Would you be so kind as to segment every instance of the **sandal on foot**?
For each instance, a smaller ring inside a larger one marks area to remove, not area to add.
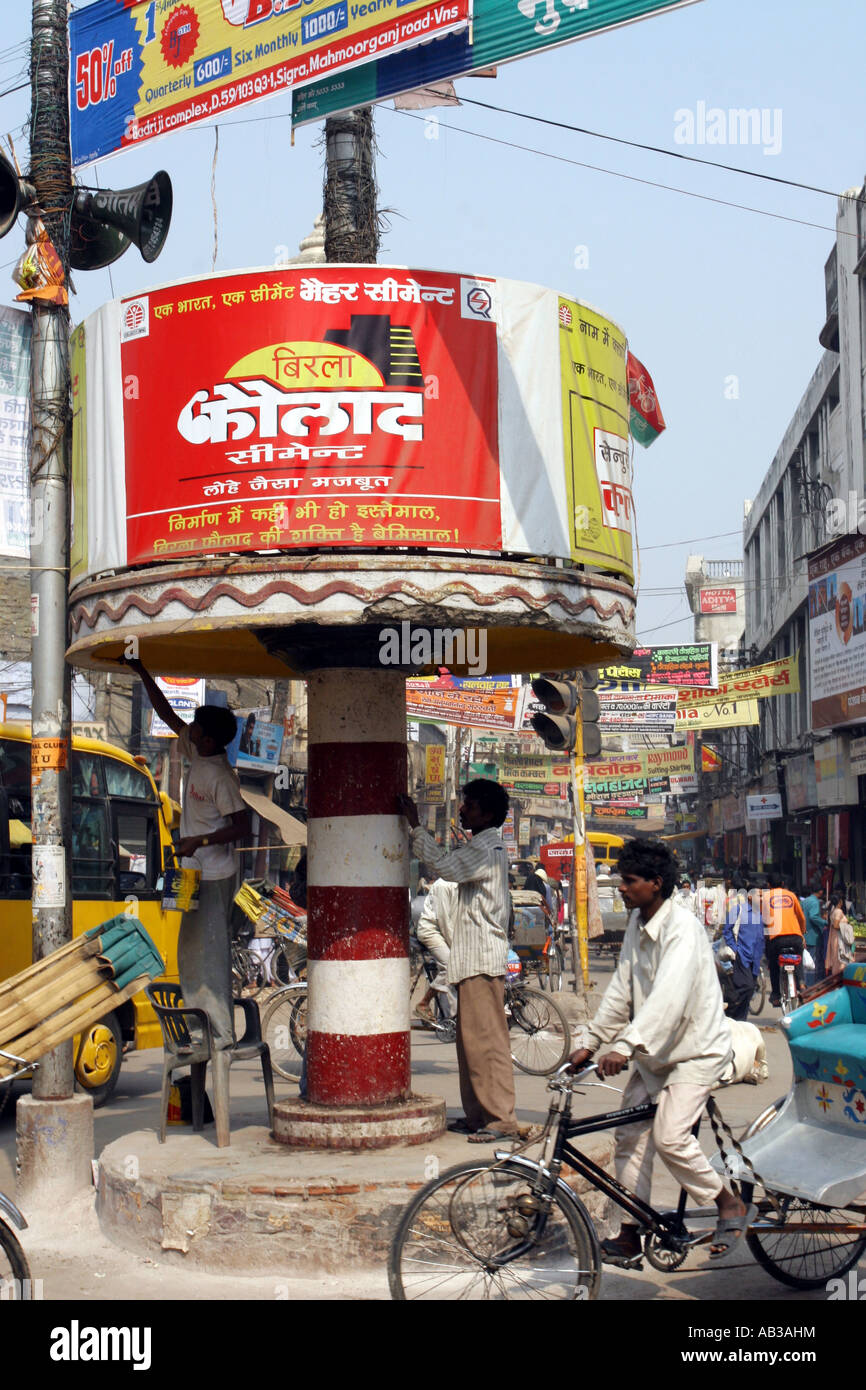
[[[505,1132],[489,1128],[483,1128],[469,1134],[468,1142],[473,1143],[504,1142],[515,1143],[519,1141],[520,1135],[516,1132]]]
[[[744,1213],[738,1216],[727,1218],[720,1218],[717,1223],[710,1246],[722,1246],[717,1250],[711,1249],[709,1259],[714,1260],[719,1260],[735,1249],[746,1233],[750,1224],[757,1218],[757,1208],[755,1204],[749,1204]]]
[[[600,1249],[603,1263],[621,1268],[642,1271],[642,1250],[639,1243],[636,1250],[630,1244],[621,1243],[619,1238],[611,1238],[600,1241]]]
[[[465,1118],[459,1118],[452,1121],[447,1124],[447,1131],[467,1135],[477,1132],[468,1122]]]

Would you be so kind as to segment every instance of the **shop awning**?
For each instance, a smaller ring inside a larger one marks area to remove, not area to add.
[[[706,837],[708,831],[693,831],[661,835],[659,838],[666,842],[675,842],[696,839]]]
[[[289,814],[265,796],[242,787],[241,794],[247,805],[257,814],[278,828],[284,845],[289,846],[307,846],[307,826]]]

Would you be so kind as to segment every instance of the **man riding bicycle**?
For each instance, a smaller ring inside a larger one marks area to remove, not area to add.
[[[719,1258],[739,1243],[755,1213],[723,1186],[692,1132],[710,1093],[730,1067],[732,1044],[712,951],[704,928],[693,914],[672,899],[676,878],[675,859],[667,847],[657,840],[630,841],[619,853],[622,898],[631,912],[616,970],[593,1020],[579,1031],[580,1044],[569,1060],[575,1069],[584,1066],[603,1044],[610,1047],[596,1062],[601,1076],[616,1076],[633,1060],[636,1068],[623,1093],[623,1109],[653,1100],[657,1107],[654,1119],[622,1126],[616,1131],[615,1166],[617,1180],[649,1204],[653,1158],[656,1152],[676,1180],[699,1205],[717,1204],[718,1218],[710,1255]],[[633,1266],[641,1254],[640,1228],[624,1222],[617,1237],[601,1242],[604,1262],[625,1267]]]

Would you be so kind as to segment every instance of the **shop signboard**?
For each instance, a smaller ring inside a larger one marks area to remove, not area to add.
[[[29,451],[31,314],[23,310],[0,306],[0,555],[28,557],[30,541],[30,482]]]
[[[814,752],[817,798],[819,808],[850,806],[858,805],[859,795],[857,775],[850,770],[848,739],[846,735],[838,735],[814,743]]]
[[[590,36],[692,2],[682,0],[577,0],[474,0],[472,29],[381,58],[333,78],[328,76],[293,91],[293,124],[301,124],[407,92],[442,80],[459,77]]]
[[[660,687],[636,689],[628,692],[605,690],[601,682],[597,691],[600,708],[599,727],[610,732],[635,732],[639,731],[670,732],[675,728],[677,714],[677,691],[671,688]]]
[[[863,722],[866,717],[866,535],[847,536],[809,558],[809,620],[812,728],[818,730]]]
[[[446,676],[414,677],[406,680],[407,715],[413,720],[496,730],[512,730],[519,727],[526,688],[516,684],[516,677],[474,679]],[[486,771],[478,775],[490,776]]]
[[[542,287],[474,275],[371,265],[317,266],[225,274],[166,286],[103,306],[73,334],[73,377],[79,381],[73,434],[74,524],[72,583],[108,569],[237,553],[329,548],[430,549],[558,556],[633,579],[628,428],[619,418],[628,408],[624,332],[597,312]]]
[[[714,642],[636,648],[626,661],[602,668],[599,673],[601,680],[611,679],[634,680],[646,684],[666,686],[712,688],[718,687],[718,644]]]
[[[196,709],[204,704],[206,699],[206,683],[204,678],[166,676],[156,678],[157,685],[174,712],[187,724],[192,722]],[[155,711],[151,711],[150,737],[176,737],[174,732]]]
[[[809,753],[788,759],[784,769],[787,806],[790,814],[817,806],[817,788],[814,757]]]
[[[751,821],[780,819],[782,815],[782,797],[780,793],[761,792],[747,795],[746,800],[746,814]]]
[[[399,5],[322,0],[210,0],[142,0],[138,3],[98,0],[95,4],[72,11],[69,24],[71,145],[73,165],[80,165],[278,94],[325,75],[333,75],[468,26],[471,0],[399,0]]]

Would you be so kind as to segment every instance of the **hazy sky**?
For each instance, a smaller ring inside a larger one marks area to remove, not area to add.
[[[585,300],[620,323],[654,379],[669,429],[648,451],[635,446],[636,494],[641,560],[638,635],[654,642],[687,641],[693,630],[682,582],[688,552],[719,559],[740,557],[743,499],[755,494],[821,353],[817,337],[824,320],[823,266],[834,237],[836,199],[580,135],[467,105],[419,116],[393,112],[390,103],[376,109],[380,206],[391,213],[379,261],[532,280]],[[862,66],[864,15],[862,0],[703,0],[686,8],[501,68],[495,80],[463,79],[457,95],[839,193],[863,181],[866,162]],[[321,207],[322,125],[303,128],[291,146],[288,97],[277,97],[220,119],[215,182],[218,270],[271,264],[285,246],[293,254]],[[133,248],[109,270],[78,275],[71,311],[76,322],[109,298],[210,271],[215,248],[211,183],[216,137],[212,125],[174,134],[94,166],[102,187],[132,186],[163,166],[174,181],[175,214],[168,242],[158,262],[147,268]],[[766,113],[759,143],[678,143],[694,117],[718,109],[754,108]],[[0,92],[25,81],[31,7],[22,0],[2,0],[3,40]],[[0,133],[12,132],[20,152],[30,99],[26,90],[0,98]],[[0,247],[4,276],[24,245],[20,227]],[[651,184],[776,214],[767,217]],[[13,303],[16,288],[7,278],[0,302]],[[476,138],[473,131],[531,151]]]

